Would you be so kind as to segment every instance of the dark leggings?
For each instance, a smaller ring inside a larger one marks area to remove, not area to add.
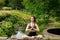
[[[27,35],[30,36],[36,36],[38,34],[35,32],[31,32]]]

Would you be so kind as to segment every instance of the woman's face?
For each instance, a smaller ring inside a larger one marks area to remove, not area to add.
[[[31,17],[31,22],[34,22],[34,17]]]

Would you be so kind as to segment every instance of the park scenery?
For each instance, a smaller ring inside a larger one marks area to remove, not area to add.
[[[35,16],[36,18],[36,24],[37,24],[39,28],[39,32],[37,32],[38,35],[42,35],[42,38],[40,39],[31,39],[33,38],[27,40],[29,40],[51,40],[55,39],[56,40],[60,40],[60,0],[0,0],[0,40],[17,40],[19,39],[17,38],[21,38],[19,40],[21,39],[22,40],[23,39],[22,36],[25,35],[25,36],[28,35],[29,32],[26,32],[25,30],[27,26],[28,23],[30,23],[30,18],[31,16]],[[16,35],[19,36],[19,37],[16,37]],[[25,38],[24,40],[26,39],[26,40],[28,39]],[[14,38],[15,36],[15,39]]]

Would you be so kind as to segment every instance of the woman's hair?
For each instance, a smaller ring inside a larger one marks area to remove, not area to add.
[[[30,16],[34,18],[34,22],[36,22],[36,17],[35,16]],[[30,19],[31,19],[31,18]],[[31,20],[30,20],[31,21]]]

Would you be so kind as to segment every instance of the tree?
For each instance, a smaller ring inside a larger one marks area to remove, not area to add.
[[[23,9],[25,7],[22,5],[22,1],[24,0],[9,0],[7,1],[10,3],[6,4],[14,9]]]
[[[40,24],[45,23],[48,19],[48,2],[49,4],[48,0],[23,0],[23,5],[25,5],[25,8],[33,14],[31,15],[35,15],[36,16],[38,20],[37,19],[38,22],[36,23]]]
[[[60,16],[59,13],[57,14],[58,10],[60,10],[60,5],[59,4],[60,4],[60,1],[59,0],[23,0],[23,4],[25,6],[25,8],[32,13],[32,15],[35,15],[38,18],[38,21],[40,24],[41,22],[44,23],[45,22],[46,23],[49,20],[50,17],[56,17],[58,15]],[[42,21],[43,21],[43,22]]]
[[[5,4],[5,0],[0,0],[0,8],[4,6]]]

